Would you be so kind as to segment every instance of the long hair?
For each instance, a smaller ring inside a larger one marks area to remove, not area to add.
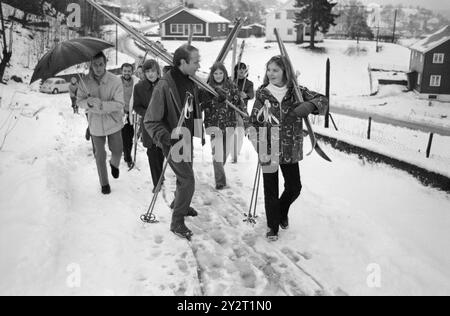
[[[234,81],[237,81],[238,79],[238,71],[242,69],[243,70],[247,70],[247,66],[246,64],[241,62],[242,63],[237,64],[234,69]],[[248,78],[248,73],[247,76]]]
[[[266,72],[264,80],[264,85],[266,85],[266,86],[270,83],[267,73],[269,65],[274,64],[275,64],[280,68],[282,69],[283,73],[283,80],[284,84],[287,84],[288,82],[288,76],[286,67],[285,62],[282,56],[280,55],[279,55],[271,58],[266,65]]]
[[[227,85],[229,80],[228,73],[228,72],[224,64],[222,63],[215,63],[211,68],[211,70],[208,82],[211,85],[216,86],[222,84]],[[219,83],[216,82],[214,78],[214,74],[217,70],[221,70],[224,74],[224,78],[223,82]]]
[[[149,60],[147,60],[143,65],[143,67],[144,75],[147,70],[152,70],[157,72],[158,78],[161,78],[161,70],[160,66],[156,60],[152,59]]]

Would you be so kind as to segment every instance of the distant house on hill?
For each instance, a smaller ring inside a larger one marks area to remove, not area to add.
[[[183,6],[180,6],[166,13],[159,18],[162,40],[188,40],[191,28],[194,31],[193,40],[204,41],[211,41],[226,38],[229,31],[228,29],[231,22],[225,18],[213,12],[204,10],[194,9],[190,9]]]
[[[283,41],[288,42],[292,42],[300,44],[305,42],[309,42],[311,33],[309,25],[304,24],[296,25],[295,20],[295,13],[299,11],[300,9],[294,6],[296,2],[295,0],[290,0],[280,7],[266,16],[266,40],[269,42],[275,42],[276,38],[274,32],[277,28]],[[315,41],[319,42],[323,41],[324,36],[321,32],[317,32],[315,39]]]
[[[251,28],[251,35],[257,37],[257,38],[264,37],[265,35],[265,26],[264,26],[258,23],[247,26]]]
[[[411,88],[417,92],[424,98],[441,100],[446,101],[450,101],[450,26],[446,26],[437,32],[429,36],[418,42],[411,47],[410,74],[409,79]]]

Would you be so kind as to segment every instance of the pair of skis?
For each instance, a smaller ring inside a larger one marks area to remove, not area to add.
[[[304,101],[291,60],[289,56],[283,41],[282,40],[277,29],[275,29],[275,33],[283,61],[287,70],[287,75],[291,83],[293,84],[295,93],[296,101],[302,104]],[[259,163],[258,166],[255,178],[252,196],[250,206],[249,213],[245,214],[245,218],[244,222],[251,224],[255,224],[257,216],[256,215],[256,206],[258,197],[260,180],[261,168]],[[314,150],[318,153],[320,157],[327,161],[332,162],[332,161],[322,149],[319,145],[316,138],[310,122],[308,117],[304,118],[304,119],[312,145],[312,151],[308,155],[312,154]],[[253,207],[253,213],[251,212]]]
[[[86,0],[86,1],[116,24],[121,27],[133,38],[148,50],[150,54],[151,54],[157,58],[159,58],[168,65],[173,67],[173,55],[171,54],[165,49],[156,43],[152,41],[147,38],[136,29],[123,21],[108,10],[104,8],[95,1],[93,0]],[[191,80],[200,87],[215,97],[219,97],[219,95],[213,88],[196,76],[190,76]],[[239,109],[230,102],[227,101],[227,104],[237,112],[243,116],[248,118],[248,115]],[[225,53],[225,57],[228,52]]]
[[[275,33],[279,47],[282,58],[283,57],[283,61],[287,70],[287,74],[290,81],[293,85],[296,99],[297,102],[302,103],[304,102],[303,96],[299,86],[294,68],[285,46],[279,34],[278,29],[275,29]],[[308,117],[304,118],[304,120],[312,145],[312,150],[306,155],[311,155],[314,150],[318,153],[320,157],[327,161],[332,162],[332,161],[322,149],[319,145],[316,138],[315,134],[312,128],[312,126]]]

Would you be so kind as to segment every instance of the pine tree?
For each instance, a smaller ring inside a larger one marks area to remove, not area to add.
[[[317,31],[321,31],[323,33],[327,33],[330,27],[336,25],[334,21],[339,16],[332,13],[333,8],[335,7],[337,3],[332,3],[327,0],[296,0],[295,7],[300,8],[300,12],[296,14],[296,19],[295,21],[297,25],[305,24],[311,26],[311,34],[310,47],[313,48],[315,47],[315,35]]]
[[[355,2],[351,2],[351,6],[345,21],[346,25],[347,33],[350,38],[359,40],[362,36],[371,40],[373,39],[374,35],[367,23],[367,15],[364,6],[360,3]]]

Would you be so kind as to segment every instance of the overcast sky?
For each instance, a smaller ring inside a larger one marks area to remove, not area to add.
[[[412,5],[415,6],[419,6],[437,11],[449,11],[450,9],[450,0],[361,0],[362,2],[366,4],[374,2],[374,3],[378,3],[382,5],[391,4],[395,5],[398,4],[402,4],[406,6]]]

